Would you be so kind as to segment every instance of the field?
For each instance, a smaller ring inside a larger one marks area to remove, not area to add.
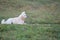
[[[0,25],[0,39],[3,40],[60,40],[60,25],[58,24],[30,24],[28,25]]]
[[[60,3],[56,1],[51,0],[53,1],[47,0],[43,1],[45,0],[39,0],[41,1],[37,0],[0,0],[0,22],[3,18],[6,19],[10,17],[15,17],[19,15],[20,15],[21,12],[26,11],[26,13],[28,17],[26,20],[27,23],[30,24],[34,24],[47,23],[60,23]],[[12,15],[11,16],[11,14],[12,14]]]
[[[18,16],[22,13],[20,12],[26,11],[26,13],[28,17],[29,18],[26,18],[25,22],[28,24],[24,25],[16,25],[18,24],[14,25],[16,24],[7,25],[3,24],[5,25],[0,24],[0,40],[60,40],[60,0],[0,0],[0,23],[2,19],[6,19],[7,20],[9,18]]]

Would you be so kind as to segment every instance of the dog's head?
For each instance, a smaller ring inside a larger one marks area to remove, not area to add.
[[[26,11],[22,12],[20,16],[24,16],[22,17],[27,18],[27,16],[25,12]]]
[[[28,18],[27,17],[27,16],[24,10],[20,15],[19,17],[22,19]]]

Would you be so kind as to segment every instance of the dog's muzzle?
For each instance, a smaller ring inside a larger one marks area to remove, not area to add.
[[[27,18],[27,16],[24,17]]]

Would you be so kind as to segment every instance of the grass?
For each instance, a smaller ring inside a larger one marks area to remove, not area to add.
[[[0,25],[0,32],[1,32],[1,35],[0,36],[1,36],[1,40],[59,40],[60,38],[59,39],[60,35],[59,32],[60,32],[59,30],[60,29],[60,25],[59,24],[54,24],[54,25],[51,24],[28,24],[28,25]],[[55,25],[55,26],[54,26]],[[3,31],[2,31],[3,30]]]
[[[50,0],[52,1],[48,0],[43,1],[45,0],[32,0],[34,1],[30,0],[4,0],[6,1],[2,0],[0,2],[0,22],[3,18],[6,19],[11,17],[15,17],[19,15],[21,15],[19,14],[23,11],[26,11],[27,16],[30,16],[26,19],[26,23],[30,24],[34,24],[47,23],[60,23],[60,10],[59,12],[60,8],[59,10],[60,7],[59,2],[57,2]],[[11,14],[12,14],[12,15],[11,16]]]
[[[11,17],[15,17],[21,14],[22,11],[26,11],[26,13],[28,17],[25,21],[27,24],[25,25],[13,25],[15,24],[8,25],[4,25],[0,24],[0,40],[60,40],[60,23],[59,25],[60,21],[60,1],[58,0],[0,0],[0,23],[2,19],[7,19]]]

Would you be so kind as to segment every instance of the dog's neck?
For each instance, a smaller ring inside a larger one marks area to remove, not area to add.
[[[22,16],[17,18],[20,19],[18,20],[25,21],[25,18]]]

